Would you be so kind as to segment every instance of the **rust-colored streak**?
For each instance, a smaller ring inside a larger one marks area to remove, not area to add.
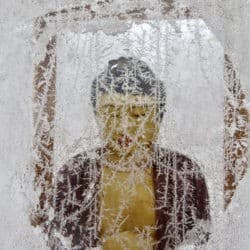
[[[237,78],[236,72],[231,61],[227,55],[225,55],[225,78],[230,95],[226,97],[225,106],[225,132],[224,143],[225,165],[225,174],[224,189],[225,201],[224,206],[226,210],[231,201],[239,182],[245,174],[247,169],[247,147],[248,129],[249,115],[248,111],[245,106],[245,95],[242,89],[240,82]],[[233,134],[230,131],[232,127],[235,127]]]
[[[48,22],[58,22],[58,17],[67,17],[70,16],[72,21],[79,22],[79,21],[92,20],[96,18],[103,19],[112,17],[122,21],[131,19],[136,20],[147,20],[148,16],[147,13],[148,9],[143,7],[139,8],[129,9],[131,10],[118,11],[118,9],[116,13],[100,13],[92,9],[92,4],[86,4],[83,6],[76,6],[71,8],[65,9],[65,8],[56,11],[52,11],[48,13],[43,16]],[[163,19],[169,17],[190,19],[198,16],[197,15],[193,13],[190,8],[181,8],[177,10],[175,9],[174,0],[160,0],[160,10]],[[108,1],[99,1],[97,4],[104,7],[113,4]],[[67,18],[64,20],[68,20]],[[61,21],[63,22],[63,18]]]
[[[54,35],[49,41],[46,47],[46,53],[44,59],[35,67],[34,88],[34,111],[33,120],[35,128],[34,145],[35,160],[34,164],[35,172],[35,188],[40,190],[39,202],[37,205],[36,210],[31,219],[31,225],[36,226],[47,220],[48,216],[48,211],[52,192],[53,162],[54,137],[53,132],[55,112],[56,70],[56,61],[55,54],[56,38]]]

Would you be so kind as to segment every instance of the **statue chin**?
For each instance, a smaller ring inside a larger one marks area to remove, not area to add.
[[[152,159],[152,152],[153,148],[152,146],[152,142],[143,142],[139,144],[134,141],[131,141],[130,145],[126,146],[122,145],[118,142],[119,137],[117,140],[111,140],[107,142],[105,147],[107,151],[106,150],[107,153],[105,157],[108,165],[112,165],[113,168],[125,168],[142,167],[149,166],[151,157]]]
[[[144,239],[137,234],[137,233],[130,231],[123,231],[125,232],[120,232],[106,238],[103,243],[103,249],[106,250],[122,250],[126,248],[129,249],[141,250],[148,249],[153,249],[152,244],[153,246],[153,239],[148,237]]]

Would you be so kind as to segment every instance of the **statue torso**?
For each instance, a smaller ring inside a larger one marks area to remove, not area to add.
[[[101,182],[101,186],[100,199],[101,203],[100,218],[100,235],[102,239],[110,247],[114,247],[111,249],[117,249],[117,245],[116,243],[119,238],[129,244],[137,245],[139,249],[149,249],[154,240],[155,228],[155,200],[152,170],[150,167],[127,172],[114,170],[108,167],[103,167]]]
[[[163,149],[156,149],[152,168],[148,168],[144,173],[133,178],[126,172],[116,172],[113,179],[113,171],[102,165],[100,158],[92,159],[86,154],[80,154],[72,158],[61,168],[56,177],[54,203],[54,217],[49,226],[49,243],[53,250],[63,249],[63,242],[56,235],[61,235],[70,240],[69,244],[73,247],[80,246],[79,250],[84,250],[91,246],[98,246],[104,238],[118,235],[118,237],[110,243],[114,243],[119,237],[125,239],[126,243],[131,243],[132,249],[149,249],[140,247],[136,248],[134,242],[139,241],[134,232],[139,230],[139,232],[156,225],[155,238],[153,229],[152,238],[156,239],[155,249],[173,249],[188,237],[192,237],[196,244],[202,244],[208,240],[209,234],[209,225],[210,218],[208,196],[205,180],[198,165],[187,157],[178,153]],[[119,250],[118,246],[114,244],[109,248]],[[120,209],[125,200],[127,205]],[[189,235],[192,230],[193,236]]]

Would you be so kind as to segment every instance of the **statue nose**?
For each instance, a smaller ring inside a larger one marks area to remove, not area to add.
[[[128,145],[132,142],[132,138],[130,138],[130,137],[126,135],[123,135],[119,137],[118,142],[120,146],[127,146],[125,147],[130,146]]]

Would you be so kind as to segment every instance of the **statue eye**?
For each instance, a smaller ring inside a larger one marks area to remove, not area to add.
[[[116,117],[116,118],[120,118],[121,115],[118,113],[116,113],[112,112],[112,114],[111,112],[109,116],[113,118]]]
[[[137,119],[138,118],[143,117],[147,114],[144,113],[140,113],[142,114],[133,114],[133,117]]]

